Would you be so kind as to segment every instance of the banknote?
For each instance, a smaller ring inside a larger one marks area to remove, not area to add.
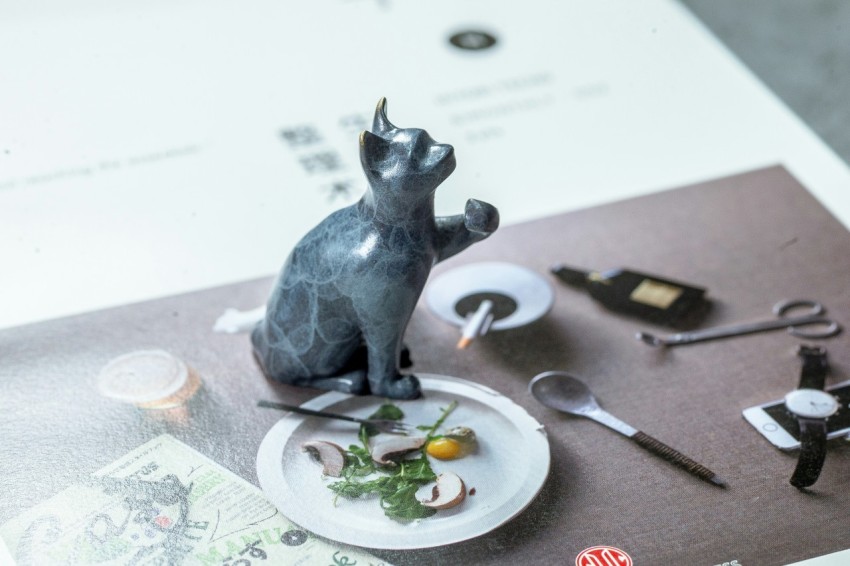
[[[159,565],[182,564],[205,566],[312,565],[349,566],[387,566],[384,562],[361,550],[323,540],[291,523],[266,499],[258,488],[168,434],[156,437],[94,474],[83,483],[72,485],[48,500],[24,512],[0,527],[0,535],[18,566],[95,564],[102,565]]]

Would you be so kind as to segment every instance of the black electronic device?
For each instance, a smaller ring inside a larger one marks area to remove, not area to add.
[[[800,449],[799,426],[794,416],[788,411],[784,398],[760,405],[747,408],[743,411],[744,418],[775,446],[783,450],[795,450]],[[847,436],[850,432],[850,380],[825,389],[838,400],[839,407],[838,411],[827,419],[827,438],[832,439]]]

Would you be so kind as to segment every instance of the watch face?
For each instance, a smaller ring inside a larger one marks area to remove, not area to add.
[[[839,406],[837,400],[832,395],[820,390],[803,388],[788,393],[785,397],[785,403],[788,410],[798,416],[812,418],[825,418],[830,416],[838,410]]]

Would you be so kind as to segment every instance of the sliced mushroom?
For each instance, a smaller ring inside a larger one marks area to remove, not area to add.
[[[381,465],[395,465],[397,459],[413,451],[420,449],[425,443],[425,437],[415,437],[401,436],[391,438],[377,443],[372,447],[371,454],[373,461]]]
[[[334,443],[326,441],[309,441],[302,444],[302,450],[309,453],[323,465],[323,474],[334,477],[340,477],[345,463],[344,450],[338,445]]]
[[[466,493],[465,485],[460,477],[451,472],[443,472],[436,479],[436,484],[432,490],[432,498],[429,500],[422,500],[421,504],[427,507],[435,509],[446,509],[454,507],[461,503],[465,499]]]

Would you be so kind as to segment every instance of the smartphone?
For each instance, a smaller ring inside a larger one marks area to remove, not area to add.
[[[780,400],[748,408],[743,411],[743,417],[770,442],[778,448],[784,450],[794,450],[800,448],[799,431],[799,426],[795,417],[786,409],[784,400]],[[850,381],[846,381],[827,388],[825,390],[837,398],[839,405],[838,411],[827,419],[827,429],[828,439],[850,435]]]

